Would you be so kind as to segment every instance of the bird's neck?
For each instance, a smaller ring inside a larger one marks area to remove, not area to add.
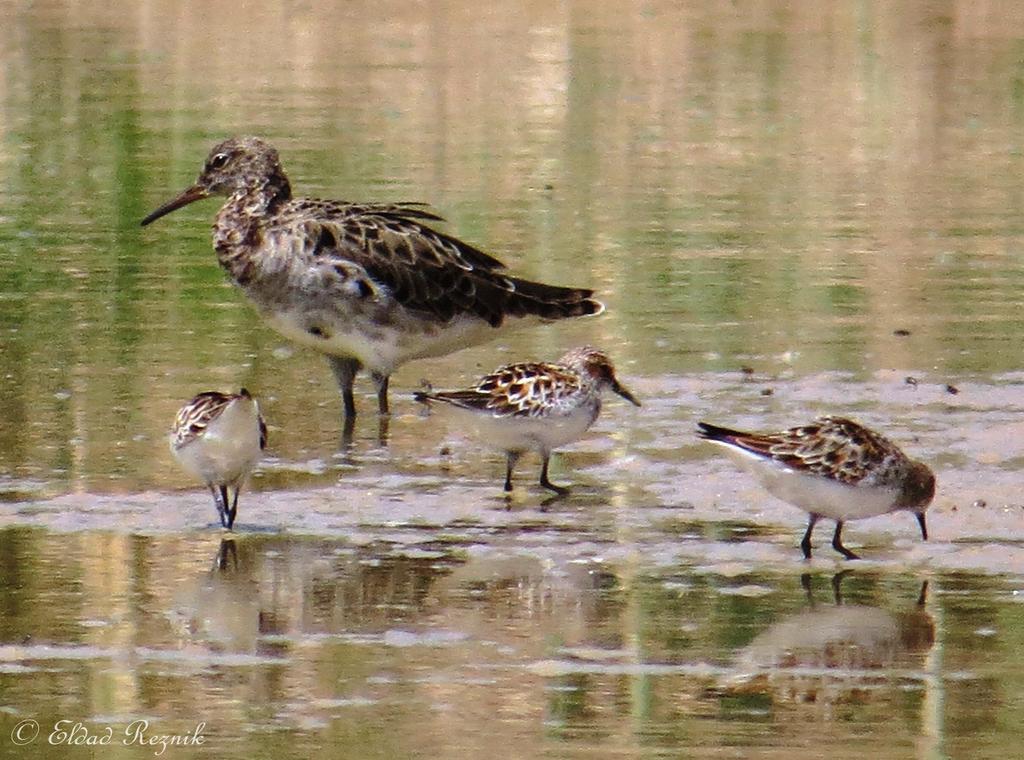
[[[280,208],[291,199],[291,189],[287,178],[282,173],[269,176],[259,185],[237,191],[230,196],[217,215],[214,226],[213,243],[221,266],[242,286],[254,277],[254,268],[258,266],[256,255],[263,241],[265,228]]]
[[[222,217],[229,216],[247,217],[263,219],[271,215],[283,204],[290,200],[292,196],[289,180],[283,173],[275,172],[263,178],[260,182],[248,187],[237,190],[228,198],[218,217],[218,223]]]

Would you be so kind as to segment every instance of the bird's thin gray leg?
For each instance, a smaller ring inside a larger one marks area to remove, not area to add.
[[[354,380],[362,364],[356,359],[349,357],[328,356],[327,357],[342,393],[344,408],[344,414],[346,418],[353,418],[357,415],[354,399]]]
[[[355,417],[346,415],[343,419],[343,424],[340,449],[345,452],[351,449],[354,439],[355,421]]]
[[[379,415],[389,415],[389,410],[388,392],[389,384],[389,375],[383,374],[376,372],[372,372],[371,377],[377,390]]]

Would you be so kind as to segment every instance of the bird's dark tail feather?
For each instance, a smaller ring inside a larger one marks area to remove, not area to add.
[[[728,442],[733,441],[736,437],[743,436],[743,432],[727,428],[704,422],[698,422],[698,438],[705,440]]]
[[[550,320],[601,314],[605,308],[603,303],[593,298],[594,290],[556,286],[510,277],[509,281],[515,286],[515,291],[509,295],[509,313],[515,316],[537,316],[543,319]]]
[[[500,327],[507,318],[538,317],[545,320],[551,320],[600,314],[605,306],[593,297],[593,291],[588,289],[554,286],[488,272],[469,271],[451,275],[442,281],[431,284],[422,278],[410,277],[401,280],[400,272],[393,273],[393,282],[387,283],[407,307],[430,312],[445,322],[459,315],[471,314],[485,320],[493,327]]]
[[[489,399],[489,395],[479,393],[474,390],[461,390],[457,391],[442,391],[438,392],[424,391],[415,391],[413,395],[414,400],[428,406],[435,402],[473,411],[481,411],[486,410]]]

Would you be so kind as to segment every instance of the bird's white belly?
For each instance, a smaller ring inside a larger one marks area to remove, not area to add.
[[[496,332],[486,321],[473,316],[459,316],[445,323],[419,317],[381,321],[368,314],[349,314],[343,319],[336,314],[320,314],[307,310],[292,309],[276,311],[265,310],[263,314],[268,324],[281,335],[302,345],[328,355],[357,358],[367,369],[389,374],[402,364],[415,359],[442,356],[490,339]]]
[[[732,459],[754,475],[772,495],[806,511],[836,520],[852,520],[866,518],[892,512],[897,493],[893,489],[866,485],[858,486],[842,483],[820,475],[800,472],[775,461],[740,451],[734,447],[722,444]]]
[[[532,450],[549,452],[562,446],[579,440],[593,423],[595,416],[590,408],[580,407],[565,415],[542,417],[496,417],[489,414],[451,407],[459,416],[471,424],[477,436],[489,446],[500,450],[525,451]]]
[[[249,408],[236,401],[208,426],[204,433],[173,452],[186,470],[208,484],[222,485],[234,485],[243,479],[261,457],[259,425],[250,401]]]

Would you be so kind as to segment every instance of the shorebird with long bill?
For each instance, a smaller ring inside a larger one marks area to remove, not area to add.
[[[604,308],[589,289],[548,285],[509,275],[500,260],[429,225],[443,220],[417,203],[375,204],[293,197],[291,186],[274,147],[258,137],[230,138],[211,149],[196,183],[142,219],[144,226],[179,208],[212,195],[228,198],[214,220],[213,241],[218,261],[274,330],[291,340],[326,355],[341,389],[347,419],[355,417],[354,380],[361,368],[369,371],[376,387],[380,414],[388,414],[388,378],[399,366],[417,359],[442,356],[488,340],[510,325],[599,314]]]

